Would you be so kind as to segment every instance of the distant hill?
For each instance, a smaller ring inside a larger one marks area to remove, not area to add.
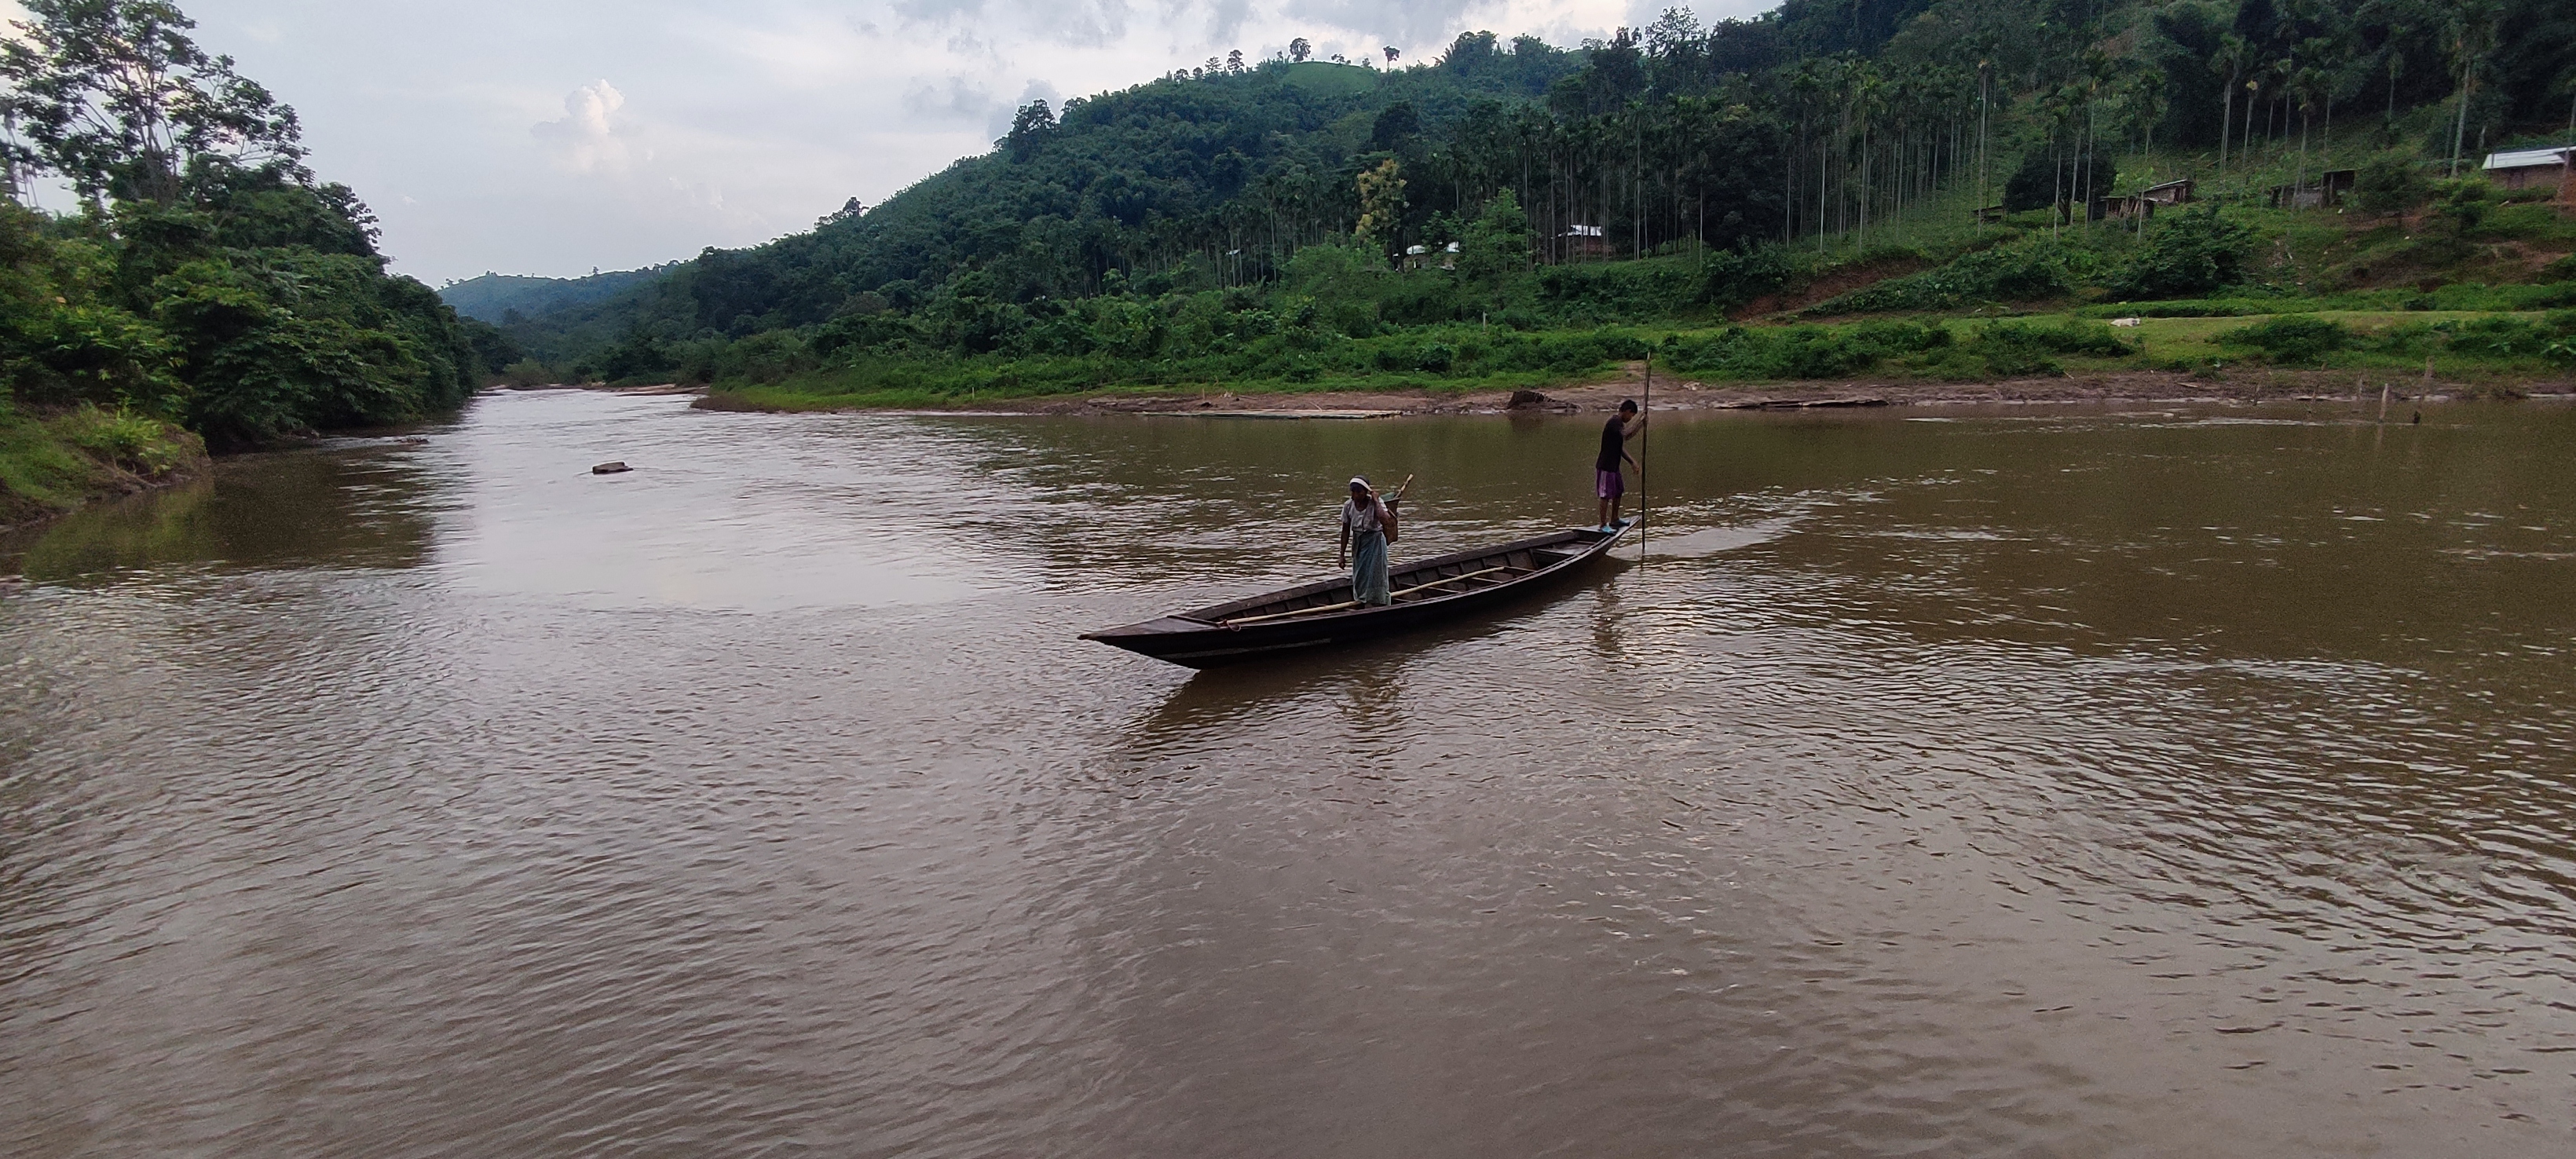
[[[571,279],[489,273],[439,289],[439,297],[460,314],[497,325],[520,320],[507,317],[514,310],[522,319],[605,299],[620,291],[663,275],[671,267],[667,265],[634,270],[603,273]]]
[[[1403,265],[1408,247],[1476,246],[1475,223],[1512,238],[1503,267],[1560,269],[1552,293],[1570,293],[1571,267],[1604,259],[1878,245],[1910,214],[1952,197],[1991,196],[2024,171],[2043,204],[2076,204],[2075,190],[2126,190],[2148,170],[2119,161],[2158,149],[2232,155],[2243,179],[2249,148],[2285,182],[2307,176],[2308,145],[2339,141],[2338,168],[2371,151],[2439,159],[2563,124],[2576,13],[2564,0],[2504,0],[2474,9],[2467,42],[2447,32],[2442,0],[2323,6],[2283,0],[1788,0],[1762,16],[1703,27],[1685,9],[1574,49],[1471,31],[1433,59],[1358,63],[1227,58],[1115,92],[1026,106],[992,152],[962,159],[870,208],[753,248],[715,250],[559,297],[513,298],[522,319],[503,328],[528,354],[567,373],[610,376],[793,374],[863,358],[978,357],[1040,350],[1148,361],[1176,335],[1302,327],[1331,250],[1352,249],[1371,270]],[[1502,315],[1497,267],[1456,292],[1377,305],[1338,331]],[[1729,296],[1699,265],[1677,285],[1584,306],[1590,321],[1634,320]],[[1066,312],[1105,299],[1152,305],[1117,339]],[[478,318],[510,305],[458,297],[489,278],[449,289],[449,300]],[[2464,74],[2450,59],[2465,42],[2481,63]]]
[[[542,309],[520,306],[529,323],[504,327],[530,353],[549,362],[588,356],[640,330],[671,338],[734,337],[822,322],[838,312],[912,307],[962,276],[983,271],[1011,298],[1088,296],[1117,280],[1257,245],[1265,255],[1347,231],[1354,213],[1351,168],[1362,156],[1420,158],[1448,129],[1479,111],[1529,105],[1583,66],[1588,53],[1554,49],[1532,38],[1502,44],[1490,34],[1470,34],[1436,66],[1386,70],[1339,63],[1271,61],[1170,76],[1126,90],[1068,101],[1060,111],[1034,105],[992,153],[961,160],[857,216],[833,218],[815,229],[744,250],[709,250],[658,278]]]

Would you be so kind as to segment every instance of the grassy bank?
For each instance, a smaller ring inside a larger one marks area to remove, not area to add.
[[[712,386],[708,406],[785,410],[857,407],[965,407],[1087,394],[1266,393],[1462,394],[1600,382],[1651,356],[1660,368],[1713,383],[1788,383],[1839,378],[1958,383],[2133,370],[2209,375],[2244,368],[2426,373],[2472,385],[2562,382],[2576,367],[2576,214],[2537,191],[2504,191],[2476,181],[2428,182],[2417,169],[2397,167],[2392,190],[2366,184],[2341,210],[2281,210],[2247,202],[2250,168],[2211,184],[2219,201],[2161,213],[2153,222],[2058,222],[2043,208],[1980,224],[1955,192],[1858,235],[1733,253],[1678,245],[1632,259],[1493,270],[1392,269],[1357,251],[1309,246],[1276,284],[1005,306],[986,299],[845,318],[807,329],[632,349],[659,374]],[[1496,231],[1518,220],[1508,205],[1488,211]]]
[[[0,528],[58,515],[94,499],[128,493],[199,473],[208,462],[203,442],[195,435],[163,421],[84,406],[40,415],[15,408],[0,397]]]
[[[1660,373],[1709,384],[1751,384],[1833,380],[1962,383],[2137,370],[2209,375],[2252,369],[2345,370],[2379,379],[2424,374],[2499,392],[2576,377],[2576,310],[2349,309],[2336,299],[2188,301],[1779,324],[1605,328],[1514,336],[1512,345],[1486,345],[1462,334],[1441,371],[1419,365],[1419,339],[1375,341],[1345,355],[1336,371],[1304,377],[1226,375],[1222,365],[1125,367],[1108,360],[1032,374],[1025,358],[872,363],[791,377],[775,383],[720,386],[701,404],[713,409],[798,411],[852,408],[959,408],[1053,397],[1191,393],[1429,393],[1434,397],[1526,388],[1545,390],[1615,377],[1651,354]],[[1526,368],[1504,362],[1527,350],[1554,351],[1563,363]]]

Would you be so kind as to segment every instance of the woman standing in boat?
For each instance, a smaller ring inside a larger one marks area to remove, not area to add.
[[[1341,531],[1337,567],[1346,562],[1352,569],[1353,601],[1366,605],[1383,606],[1391,603],[1387,547],[1400,537],[1393,501],[1380,501],[1365,477],[1354,477],[1350,482],[1350,496],[1340,511]]]

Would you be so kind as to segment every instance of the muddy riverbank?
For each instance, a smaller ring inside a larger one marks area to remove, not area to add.
[[[2375,411],[2384,384],[2392,404],[2483,398],[2576,398],[2576,378],[2476,382],[2405,375],[2361,375],[2350,372],[2253,369],[2201,374],[2154,371],[2125,371],[1964,383],[1865,379],[1754,384],[1711,382],[1659,373],[1653,377],[1653,408],[1658,411],[1831,408],[1890,405],[1928,407],[2001,403],[2274,402],[2299,400],[2341,402]],[[1545,387],[1516,401],[1513,391],[1448,392],[1425,390],[1287,392],[1206,390],[1115,391],[1015,398],[980,398],[953,408],[965,412],[1065,415],[1210,411],[1253,413],[1365,415],[1500,414],[1516,410],[1607,411],[1646,392],[1643,364],[1632,364],[1613,378]],[[737,394],[700,393],[700,410],[812,410],[812,403],[773,408]],[[841,407],[841,413],[922,410],[909,407]],[[687,393],[680,387],[629,388],[625,393]]]

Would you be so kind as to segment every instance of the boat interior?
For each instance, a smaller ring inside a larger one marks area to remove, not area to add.
[[[1445,555],[1396,568],[1389,575],[1394,604],[1399,606],[1464,595],[1510,584],[1581,558],[1611,533],[1583,528],[1485,550]],[[1306,617],[1371,610],[1352,602],[1349,580],[1335,578],[1183,613],[1175,618],[1217,626],[1239,627]]]

